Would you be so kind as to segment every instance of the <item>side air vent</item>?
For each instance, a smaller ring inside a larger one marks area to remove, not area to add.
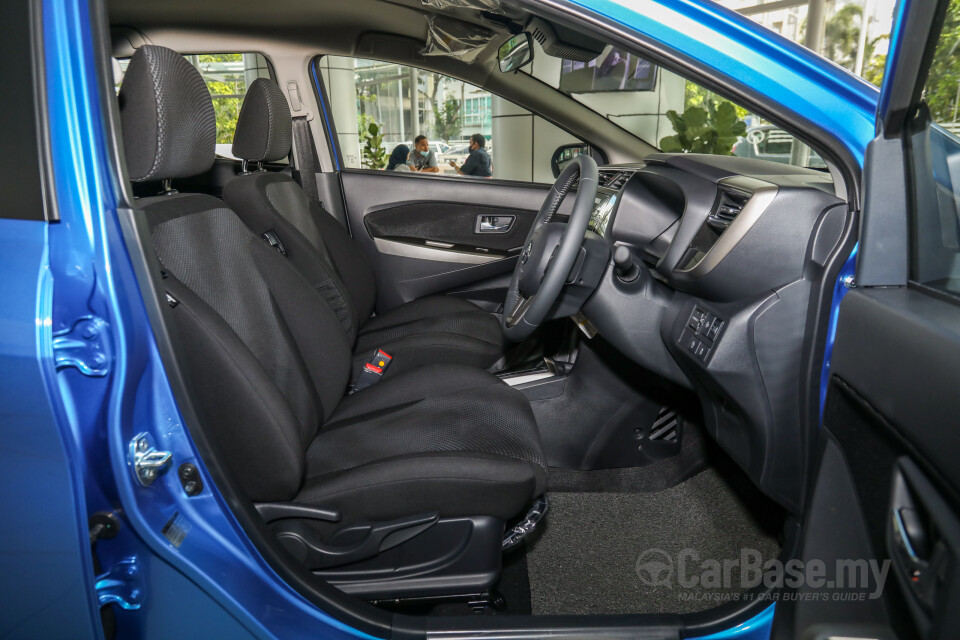
[[[708,224],[716,228],[725,229],[735,220],[751,197],[751,194],[733,190],[721,189],[719,201],[707,219]]]

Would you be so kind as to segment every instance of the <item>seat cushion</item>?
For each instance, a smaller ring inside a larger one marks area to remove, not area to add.
[[[455,363],[485,369],[494,364],[502,355],[504,346],[502,330],[496,317],[466,300],[445,296],[428,296],[402,305],[371,319],[361,328],[354,351],[353,374],[355,379],[365,363],[380,347],[394,358],[386,375],[390,377],[423,365]]]
[[[440,512],[441,516],[489,515],[507,520],[519,514],[530,500],[545,490],[546,471],[538,429],[530,405],[523,395],[488,373],[463,365],[433,365],[403,373],[345,398],[307,451],[306,482],[296,501],[342,510],[345,521],[386,520],[416,513]]]

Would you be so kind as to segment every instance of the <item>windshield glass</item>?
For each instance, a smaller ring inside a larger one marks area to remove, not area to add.
[[[896,0],[794,0],[771,2],[760,0],[717,0],[718,4],[737,11],[770,30],[811,50],[879,87],[882,80]]]
[[[533,64],[522,70],[596,111],[648,143],[662,150],[744,156],[821,169],[826,166],[818,154],[769,122],[701,86],[654,64],[633,52],[608,45],[593,60],[581,61],[562,59],[547,55],[536,41]],[[879,86],[882,79],[895,0],[781,0],[765,3],[761,0],[720,0],[719,4],[740,12],[770,30],[816,51],[826,58]]]
[[[665,152],[684,152],[740,156],[820,169],[827,167],[818,154],[757,115],[698,84],[660,67],[632,52],[608,46],[595,58],[586,62],[561,59],[544,54],[535,41],[536,52],[529,73],[597,112],[649,144]]]

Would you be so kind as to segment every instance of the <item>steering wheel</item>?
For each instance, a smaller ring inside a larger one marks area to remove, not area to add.
[[[521,341],[532,333],[545,319],[558,298],[577,259],[595,202],[598,185],[598,170],[596,162],[587,155],[579,155],[566,166],[555,182],[540,209],[525,241],[507,293],[501,323],[506,338],[515,341]],[[569,190],[579,177],[579,184],[572,212],[567,223],[553,222],[553,218]]]

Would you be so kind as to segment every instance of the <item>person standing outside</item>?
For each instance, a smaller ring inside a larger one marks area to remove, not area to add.
[[[410,153],[407,159],[407,164],[412,171],[428,173],[439,173],[439,169],[435,153],[430,148],[428,139],[423,135],[418,135],[414,141],[414,148]]]
[[[485,148],[485,137],[479,133],[475,133],[470,137],[469,152],[469,156],[462,166],[458,167],[453,159],[448,163],[456,170],[459,175],[469,176],[484,177],[488,178],[492,176],[492,169],[490,157]]]

